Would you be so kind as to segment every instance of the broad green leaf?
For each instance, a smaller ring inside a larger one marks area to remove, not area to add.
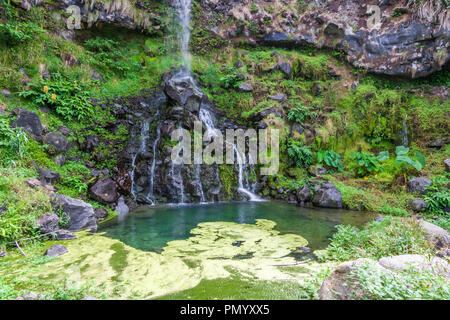
[[[420,152],[416,151],[415,154],[416,157],[422,166],[422,168],[426,166],[426,163],[425,158]]]
[[[389,151],[382,151],[384,152],[380,152],[377,157],[377,160],[380,161],[384,161],[388,159],[389,159]]]
[[[408,153],[409,152],[409,148],[407,148],[403,146],[397,146],[396,149],[396,154],[399,155],[404,155]]]

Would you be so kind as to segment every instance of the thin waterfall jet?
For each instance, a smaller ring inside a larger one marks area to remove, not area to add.
[[[140,136],[141,136],[141,142],[140,146],[138,150],[134,155],[132,159],[132,164],[131,179],[132,183],[131,192],[135,200],[137,199],[134,179],[135,181],[136,160],[137,156],[145,151],[146,151],[147,142],[149,133],[149,123],[150,122],[146,121],[142,124]]]
[[[156,149],[159,142],[160,141],[161,129],[160,125],[158,123],[157,130],[157,135],[153,145],[153,150],[152,148],[153,153],[153,157],[151,166],[150,179],[149,188],[149,192],[147,196],[147,200],[148,198],[154,205],[156,202],[154,198],[154,174],[156,163],[157,156],[156,153]],[[158,118],[159,116],[159,109],[155,117]]]

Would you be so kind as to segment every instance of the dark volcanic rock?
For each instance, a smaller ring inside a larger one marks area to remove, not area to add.
[[[44,184],[53,184],[59,181],[60,180],[60,176],[58,172],[53,171],[49,171],[41,169],[39,169],[39,177],[40,181]]]
[[[431,185],[431,183],[430,179],[423,177],[414,177],[407,182],[407,192],[411,193],[424,194],[427,187]]]
[[[342,197],[338,189],[331,183],[327,182],[328,183],[323,183],[319,185],[314,188],[314,195],[312,201],[314,205],[319,207],[334,208],[342,208]]]
[[[36,113],[22,109],[15,109],[12,114],[17,114],[18,116],[16,120],[12,122],[12,127],[20,127],[31,134],[36,140],[40,141],[43,130],[43,126],[42,125],[39,117]]]
[[[427,206],[426,202],[423,199],[419,198],[414,198],[409,201],[409,205],[413,211],[418,212],[426,211],[424,210],[428,207]]]
[[[108,211],[106,209],[102,208],[96,208],[94,211],[95,216],[98,220],[106,218],[108,215]]]
[[[198,90],[194,82],[192,75],[188,73],[187,74],[178,69],[171,73],[163,75],[164,84],[165,86],[164,88],[167,95],[177,103],[181,105],[185,105],[190,98],[194,98],[193,100],[194,102],[197,98],[199,102],[203,98],[203,93]]]
[[[269,99],[282,103],[282,102],[286,101],[286,95],[284,94],[276,94],[278,95],[270,96],[269,95]]]
[[[43,142],[51,146],[50,151],[53,154],[60,153],[66,151],[67,143],[68,143],[67,138],[60,134],[55,132],[51,132],[51,133],[46,134],[43,139]]]
[[[117,186],[116,182],[108,178],[104,178],[97,181],[89,190],[92,197],[95,200],[105,204],[116,202],[119,197],[117,190]]]
[[[55,231],[54,234],[56,238],[56,240],[73,240],[78,238],[71,232],[67,230],[59,229]]]
[[[253,114],[249,116],[249,119],[254,122],[258,122],[265,119],[267,116],[273,113],[276,116],[280,118],[284,118],[284,113],[282,109],[281,108],[273,107]]]
[[[88,229],[96,231],[97,225],[93,208],[91,205],[81,200],[68,197],[64,195],[59,194],[55,194],[54,198],[52,202],[55,210],[62,210],[69,219],[68,223],[66,228],[71,231],[78,231]]]
[[[93,151],[99,146],[100,142],[99,138],[97,136],[93,135],[88,135],[85,139],[85,140],[81,145],[82,150],[86,152],[91,152]]]
[[[53,213],[47,213],[43,215],[42,215],[37,219],[36,224],[41,232],[45,234],[48,233],[53,232],[58,229],[59,225],[59,219],[60,221],[60,217]]]
[[[239,85],[238,90],[244,92],[252,92],[253,90],[253,88],[247,83],[243,83]]]
[[[292,74],[292,68],[290,63],[286,62],[282,62],[278,64],[277,68],[283,72],[288,78],[290,78]]]
[[[300,206],[304,206],[305,203],[311,201],[311,194],[309,186],[306,184],[302,186],[304,187],[298,189],[296,193],[298,203]]]
[[[57,244],[52,246],[46,250],[45,255],[51,257],[55,257],[68,253],[68,249],[63,245],[61,244]]]

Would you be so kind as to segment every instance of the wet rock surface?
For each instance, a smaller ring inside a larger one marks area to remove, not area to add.
[[[342,208],[342,197],[338,189],[331,183],[327,182],[316,186],[314,189],[314,195],[312,201],[314,205],[319,207],[334,208]]]

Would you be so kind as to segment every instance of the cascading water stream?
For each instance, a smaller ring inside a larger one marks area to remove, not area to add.
[[[154,205],[157,202],[154,198],[154,175],[156,164],[157,156],[156,151],[157,153],[157,146],[160,140],[161,134],[161,128],[159,124],[157,127],[155,142],[154,140],[152,151],[153,151],[153,156],[150,173],[149,190],[147,197],[147,199],[151,201]],[[158,110],[154,118],[158,118],[160,113],[159,114],[159,110]]]
[[[142,125],[140,135],[141,139],[141,143],[139,148],[137,152],[134,155],[132,159],[132,164],[131,179],[132,183],[131,192],[135,200],[137,199],[135,187],[135,180],[136,160],[138,155],[146,151],[147,143],[147,142],[149,138],[149,121],[145,121]]]
[[[233,148],[237,163],[238,163],[238,191],[248,197],[250,201],[265,201],[248,189],[249,187],[247,167],[245,163],[245,154],[244,157],[238,152],[237,146],[233,144]],[[216,137],[214,133],[216,129],[210,112],[206,109],[200,109],[199,113],[199,117],[201,121],[205,124],[206,129],[212,133],[211,136]],[[245,178],[245,186],[244,183],[244,176]]]

